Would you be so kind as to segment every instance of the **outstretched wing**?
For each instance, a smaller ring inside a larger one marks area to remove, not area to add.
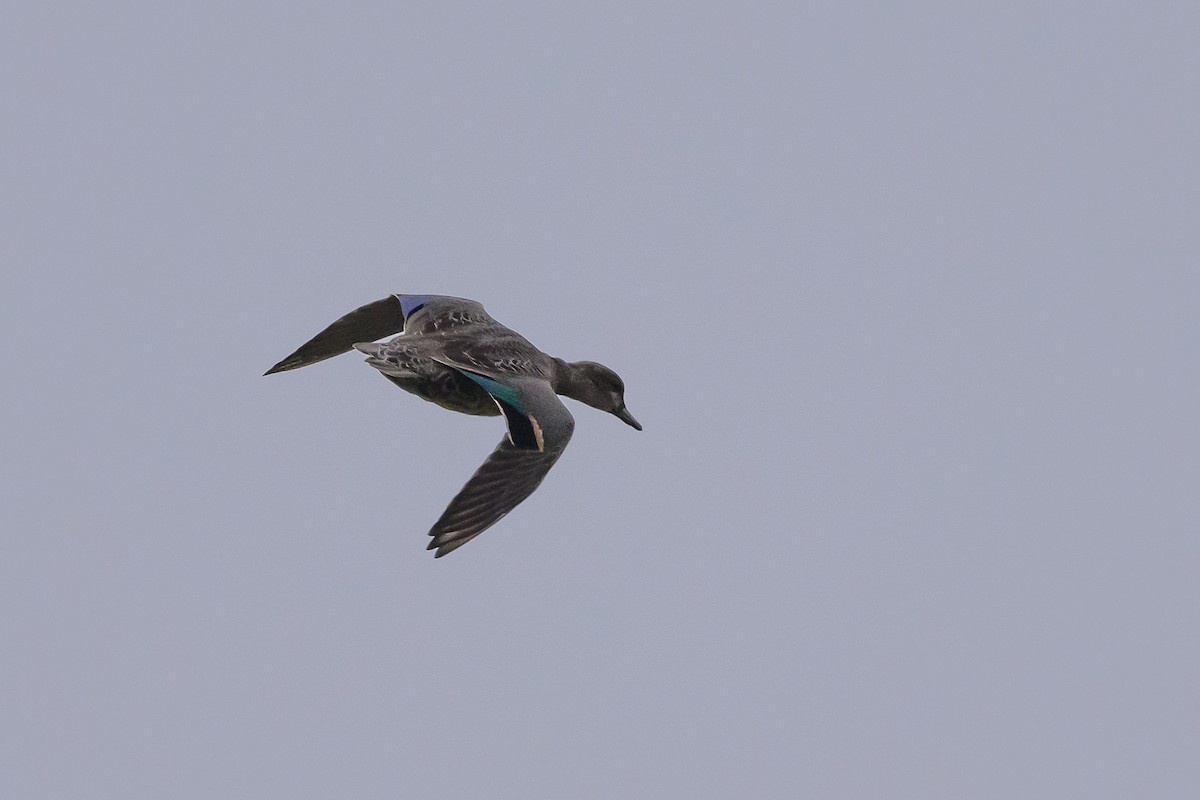
[[[306,366],[348,352],[355,344],[371,342],[403,332],[419,335],[452,330],[457,326],[477,324],[496,324],[476,301],[446,296],[394,294],[363,306],[341,317],[265,373],[267,375]]]
[[[266,375],[298,368],[330,358],[349,351],[355,343],[374,341],[400,332],[404,329],[406,310],[402,308],[401,296],[390,295],[384,298],[365,305],[341,317],[266,372]]]
[[[458,548],[497,522],[536,490],[569,442],[574,426],[574,419],[546,381],[533,378],[508,379],[502,382],[490,376],[447,363],[478,383],[491,395],[504,414],[508,425],[508,434],[452,501],[430,531],[431,540],[429,547],[440,557]]]
[[[452,501],[430,531],[431,540],[428,549],[436,550],[435,557],[440,557],[458,548],[493,525],[534,492],[561,454],[561,450],[546,453],[517,448],[506,437]]]

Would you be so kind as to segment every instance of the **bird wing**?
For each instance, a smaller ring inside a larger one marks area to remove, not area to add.
[[[508,434],[455,497],[430,531],[429,549],[436,549],[435,557],[440,557],[458,548],[500,520],[535,490],[558,459],[570,440],[574,425],[573,417],[547,381],[538,378],[505,376],[504,380],[437,358],[441,362],[456,369],[476,382],[492,396],[506,418]]]
[[[497,325],[478,302],[450,296],[393,294],[363,306],[341,317],[266,372],[267,375],[306,366],[348,352],[355,344],[372,342],[401,332],[420,335],[455,331],[471,325]]]
[[[430,335],[460,332],[472,326],[497,324],[477,301],[444,295],[402,295],[397,295],[404,315],[404,333],[411,335]]]
[[[406,311],[402,308],[401,296],[390,295],[384,298],[365,305],[341,317],[266,372],[266,375],[298,368],[336,356],[349,351],[355,343],[370,342],[401,332],[404,328]]]

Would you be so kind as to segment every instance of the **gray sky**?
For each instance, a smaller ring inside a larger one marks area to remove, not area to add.
[[[20,3],[0,27],[0,186],[3,554],[0,558],[0,783],[11,798],[730,798],[1067,798],[1200,796],[1200,543],[1197,357],[1200,15],[1193,3],[821,4],[527,4]],[[623,375],[642,433],[578,404],[573,444],[539,491],[488,533],[438,562],[425,551],[427,528],[503,433],[499,420],[456,416],[398,391],[353,356],[265,379],[260,373],[343,312],[393,291],[466,295],[555,356],[603,361]]]

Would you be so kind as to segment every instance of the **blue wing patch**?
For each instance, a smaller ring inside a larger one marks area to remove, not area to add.
[[[491,378],[465,369],[460,368],[459,371],[478,384],[490,395],[500,401],[514,408],[524,415],[529,413],[523,402],[521,401],[519,392],[514,388]]]
[[[415,295],[397,294],[396,296],[400,302],[402,313],[405,319],[417,310],[429,300],[430,296],[424,295]]]

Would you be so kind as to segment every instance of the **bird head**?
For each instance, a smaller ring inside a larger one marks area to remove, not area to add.
[[[612,370],[601,364],[591,361],[567,362],[569,373],[560,393],[600,410],[610,413],[637,430],[642,430],[641,424],[630,414],[625,405],[624,394],[625,388],[623,380]]]

